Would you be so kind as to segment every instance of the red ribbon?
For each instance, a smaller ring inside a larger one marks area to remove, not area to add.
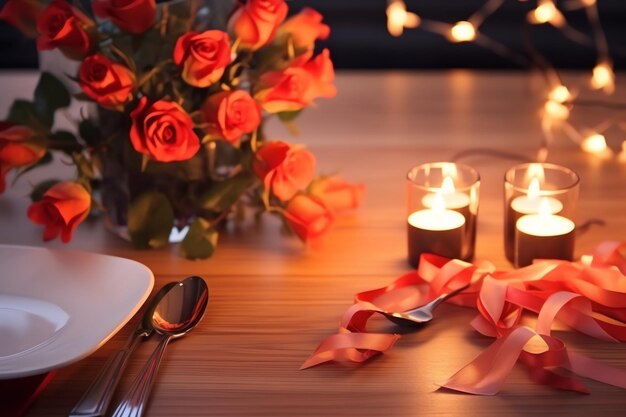
[[[602,340],[622,342],[626,340],[626,259],[620,252],[626,245],[620,242],[603,242],[591,256],[583,256],[580,262],[541,260],[527,267],[512,271],[498,271],[487,262],[472,264],[457,260],[450,260],[433,255],[422,255],[418,270],[405,274],[386,287],[356,294],[355,303],[344,314],[338,334],[328,337],[302,365],[301,370],[329,361],[364,362],[373,356],[391,349],[400,336],[396,334],[366,332],[366,325],[371,316],[382,311],[399,312],[417,307],[455,288],[471,283],[470,288],[448,301],[455,304],[476,308],[479,313],[471,323],[472,327],[485,336],[497,338],[493,344],[441,385],[446,388],[473,394],[494,395],[499,391],[513,366],[519,361],[525,364],[533,381],[556,388],[588,393],[587,389],[574,375],[582,376],[626,389],[626,371],[613,368],[588,357],[568,350],[564,342],[550,334],[555,319],[582,333]],[[534,312],[538,315],[534,328],[521,325],[520,320],[524,311]]]

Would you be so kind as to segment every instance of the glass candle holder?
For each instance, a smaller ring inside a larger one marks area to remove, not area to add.
[[[572,260],[574,255],[575,215],[579,189],[579,176],[569,168],[547,163],[528,163],[514,166],[505,173],[504,247],[507,259],[517,267],[527,266],[535,259],[557,259]]]
[[[474,255],[476,231],[476,220],[478,212],[480,177],[477,171],[467,165],[445,162],[423,164],[412,168],[407,175],[407,218],[408,260],[413,267],[417,267],[422,253],[431,253],[453,259],[472,260]]]

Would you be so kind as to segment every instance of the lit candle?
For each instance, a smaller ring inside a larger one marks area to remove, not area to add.
[[[432,208],[435,200],[439,198],[443,198],[444,208],[458,212],[465,218],[465,228],[466,240],[465,238],[462,252],[459,258],[467,261],[471,261],[474,255],[475,239],[476,215],[472,213],[470,209],[471,201],[471,197],[465,193],[457,191],[452,177],[456,177],[456,171],[450,170],[449,175],[445,176],[440,189],[438,193],[431,193],[424,196],[422,200],[423,207]]]
[[[516,223],[515,246],[515,266],[520,267],[532,264],[533,259],[555,259],[572,260],[574,252],[575,230],[575,224],[571,219],[551,213],[550,201],[542,197],[538,213],[525,215],[519,218]]]
[[[430,208],[421,210],[411,213],[408,217],[408,240],[409,262],[415,267],[417,267],[421,253],[431,253],[453,259],[460,258],[462,254],[466,220],[462,214],[456,211],[447,209],[444,195],[440,192],[433,195]]]
[[[541,203],[545,203],[550,214],[556,214],[562,211],[564,205],[558,200],[551,197],[541,197],[540,178],[543,178],[542,172],[537,171],[534,176],[529,185],[528,190],[526,195],[519,196],[513,199],[508,208],[508,220],[505,226],[506,235],[505,238],[505,252],[508,259],[512,262],[514,261],[514,246],[515,226],[519,218],[525,215],[538,213]]]

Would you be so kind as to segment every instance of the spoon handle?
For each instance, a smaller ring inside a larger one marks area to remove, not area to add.
[[[124,397],[114,413],[112,417],[139,417],[143,415],[157,372],[167,345],[172,336],[168,335],[162,338],[159,344],[149,358],[133,382],[128,392]]]
[[[116,388],[130,356],[137,344],[140,337],[145,336],[146,332],[135,331],[132,335],[126,346],[108,359],[104,366],[96,378],[91,384],[85,393],[70,413],[68,417],[97,417],[104,416]]]

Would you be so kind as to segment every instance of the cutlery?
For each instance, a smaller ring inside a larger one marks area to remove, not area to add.
[[[130,356],[137,345],[139,340],[149,337],[154,331],[151,321],[154,312],[159,304],[165,296],[179,282],[172,282],[163,286],[152,299],[144,313],[141,321],[135,330],[131,335],[125,346],[108,360],[96,378],[91,384],[83,396],[69,414],[69,417],[99,417],[104,415],[109,405],[116,387],[127,364]]]
[[[153,313],[151,323],[156,332],[164,336],[133,382],[128,392],[114,413],[112,417],[140,417],[143,413],[167,344],[171,339],[181,337],[194,328],[202,319],[208,303],[208,289],[204,280],[196,275],[182,281],[172,288],[161,301]]]
[[[468,284],[441,295],[426,304],[416,308],[402,312],[389,312],[381,311],[380,313],[388,319],[393,322],[400,325],[412,325],[425,323],[431,321],[433,318],[433,311],[437,306],[446,300],[458,294],[470,286],[470,282]]]

